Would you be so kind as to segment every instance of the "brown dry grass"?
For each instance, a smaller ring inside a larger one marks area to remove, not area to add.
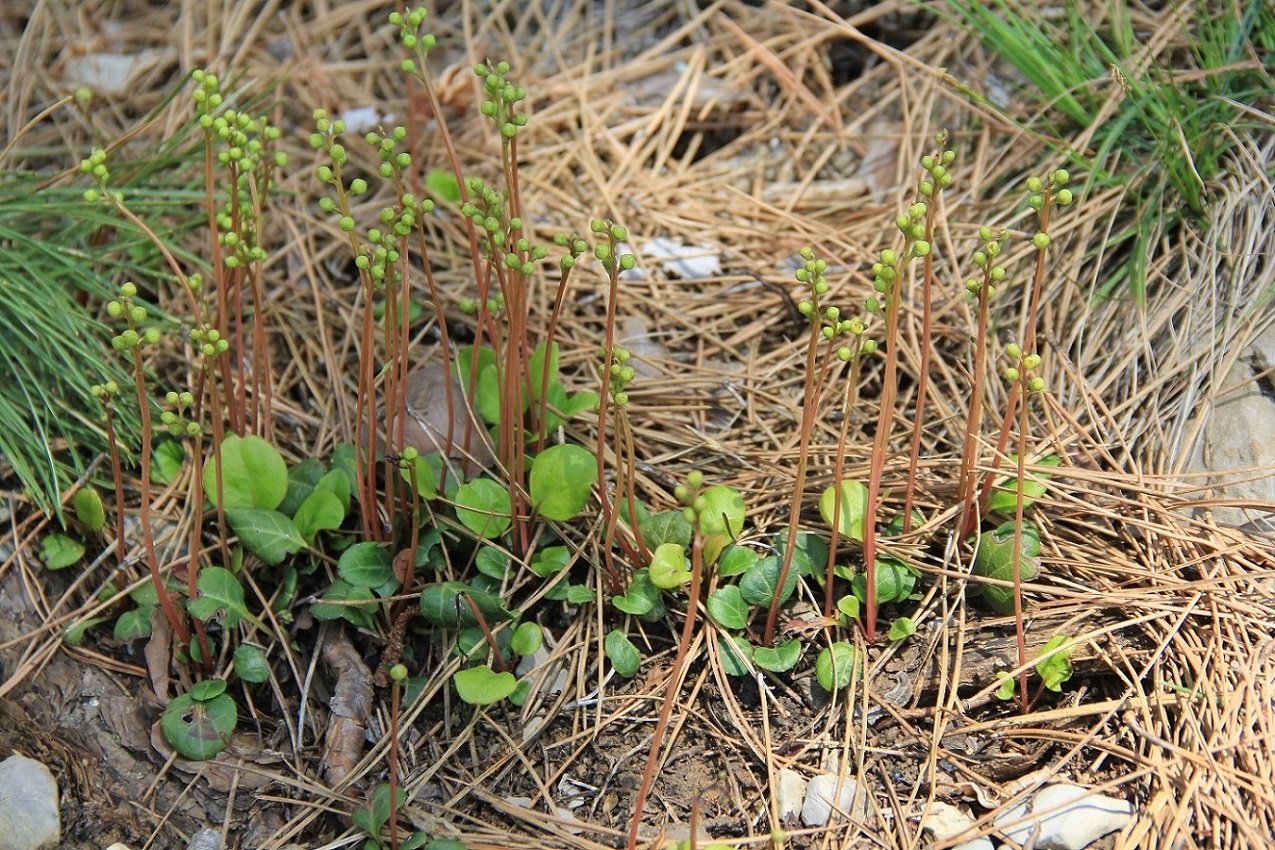
[[[1209,403],[1237,353],[1272,320],[1270,307],[1247,311],[1275,287],[1269,166],[1275,132],[1241,140],[1225,178],[1212,187],[1210,239],[1193,232],[1165,233],[1150,261],[1151,295],[1146,307],[1089,298],[1111,266],[1102,244],[1127,203],[1118,190],[1093,191],[1058,218],[1040,329],[1049,397],[1033,418],[1034,447],[1066,457],[1042,508],[1046,557],[1031,619],[1066,626],[1105,672],[1067,686],[1066,699],[1020,718],[955,693],[966,656],[995,624],[964,600],[956,546],[924,558],[929,591],[914,619],[945,673],[926,712],[882,700],[896,680],[885,672],[902,645],[874,651],[867,686],[814,718],[803,747],[780,747],[771,730],[784,710],[776,699],[748,709],[721,692],[739,769],[815,768],[832,751],[874,790],[874,805],[891,810],[868,842],[853,824],[791,832],[790,847],[922,846],[917,816],[942,790],[938,784],[897,786],[894,771],[902,758],[939,778],[957,740],[998,740],[1006,752],[1030,753],[1049,743],[1047,772],[1135,801],[1136,817],[1114,846],[1267,848],[1275,831],[1274,594],[1269,543],[1211,523],[1202,481],[1183,475]],[[916,162],[937,129],[950,128],[959,157],[939,250],[963,262],[982,223],[1019,231],[1032,225],[1019,200],[1021,178],[1055,164],[1043,142],[1015,126],[1033,118],[1015,103],[1004,114],[968,102],[954,83],[986,88],[996,75],[976,43],[889,1],[842,20],[815,2],[812,11],[734,3],[462,3],[431,18],[439,43],[434,70],[507,55],[531,96],[532,124],[520,141],[524,203],[541,238],[603,216],[627,224],[639,259],[649,238],[665,235],[721,253],[723,275],[692,284],[656,274],[624,285],[620,314],[650,334],[660,355],[632,393],[645,499],[666,506],[672,481],[694,468],[744,491],[758,529],[777,529],[792,485],[803,365],[784,301],[768,283],[793,289],[785,260],[807,243],[846,270],[831,275],[833,301],[850,307],[868,294],[867,262],[894,239],[888,224],[908,200]],[[307,133],[311,110],[378,106],[401,122],[406,107],[383,3],[185,2],[158,7],[121,2],[7,4],[0,18],[8,137],[67,86],[65,60],[77,54],[158,50],[121,97],[101,99],[86,118],[65,110],[34,129],[28,140],[66,148],[69,166],[97,139],[116,139],[159,110],[133,144],[150,145],[185,121],[182,103],[163,105],[182,73],[199,66],[219,70],[245,92],[270,88],[277,123],[290,130],[293,160],[275,221],[277,244],[270,266],[280,445],[295,457],[322,455],[353,434],[356,284],[348,278],[342,235],[315,208]],[[424,829],[446,823],[472,848],[610,847],[623,832],[600,825],[572,836],[544,805],[590,743],[617,735],[638,746],[625,769],[637,774],[671,655],[658,657],[635,688],[605,677],[599,646],[610,616],[593,610],[557,637],[570,684],[547,711],[577,705],[568,733],[524,748],[508,735],[533,717],[440,710],[450,669],[441,669],[407,718],[427,731],[411,745],[409,787],[435,801],[415,813]],[[929,520],[913,543],[946,533],[965,398],[969,305],[950,295],[938,303],[937,365],[920,487]],[[384,777],[384,735],[339,790],[316,779],[312,737],[299,742],[271,795],[283,817],[258,847],[315,846],[332,838],[326,812],[352,807],[357,785]],[[577,274],[567,295],[565,362],[580,377],[601,339],[600,276]],[[460,230],[441,224],[434,259],[450,298],[470,294]],[[7,645],[23,652],[5,691],[38,676],[59,645],[44,629]],[[493,140],[483,122],[451,115],[470,168],[494,175]],[[739,845],[763,847],[774,818],[769,788],[729,790],[757,836]],[[686,683],[672,729],[693,728],[715,661]],[[823,423],[815,436],[812,493],[829,483],[836,426]],[[965,795],[1004,805],[1004,781],[964,766]],[[544,794],[528,809],[501,796],[519,772]],[[70,595],[37,605],[49,624],[83,615]],[[917,364],[917,315],[908,312],[900,344],[904,369]],[[1019,282],[1028,278],[1026,239],[1014,239],[1008,264]],[[865,30],[898,34],[920,26],[904,52],[864,35]],[[867,469],[866,439],[847,458],[850,475]],[[10,560],[30,589],[41,585],[38,567]],[[20,551],[41,530],[35,520],[12,532]],[[181,517],[180,490],[162,498],[157,510]],[[1018,315],[1016,288],[1005,286],[1001,315]],[[674,738],[664,764],[696,757]],[[426,134],[424,162],[442,162],[437,141]],[[893,458],[886,472],[897,493],[903,460]],[[940,266],[940,279],[955,287],[961,272]],[[1004,392],[994,385],[987,400],[998,411]],[[370,218],[385,198],[373,197],[361,209]],[[860,416],[876,419],[870,391]],[[549,285],[535,306],[547,316]],[[711,640],[696,649],[714,660]]]

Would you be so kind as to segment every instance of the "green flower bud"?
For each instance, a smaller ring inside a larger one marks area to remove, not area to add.
[[[1045,389],[1045,383],[1044,379],[1038,376],[1034,376],[1028,382],[1028,388],[1030,392],[1039,393]]]
[[[704,473],[700,470],[691,470],[687,476],[687,483],[692,489],[697,490],[703,486],[704,480]]]
[[[1072,191],[1064,188],[1059,190],[1056,194],[1055,198],[1059,205],[1064,206],[1070,205],[1073,201],[1074,197]]]
[[[161,335],[159,329],[153,327],[145,330],[143,337],[146,344],[153,345],[158,343]]]
[[[1026,185],[1029,192],[1034,193],[1039,193],[1043,191],[1044,185],[1042,180],[1037,177],[1030,177],[1027,181]]]
[[[861,347],[861,353],[869,355],[876,352],[878,347],[878,344],[876,340],[870,338],[863,340]]]
[[[1015,383],[1019,381],[1021,376],[1019,370],[1014,367],[1007,367],[1004,371],[1004,378],[1011,383]]]
[[[1069,172],[1064,169],[1058,169],[1051,174],[1051,181],[1054,186],[1059,187],[1066,185],[1069,181]]]
[[[1033,245],[1039,250],[1044,250],[1048,248],[1051,240],[1049,234],[1042,232],[1038,232],[1033,236],[1032,241]]]
[[[365,193],[368,189],[367,181],[362,178],[356,178],[350,182],[350,192],[355,195],[359,195]]]

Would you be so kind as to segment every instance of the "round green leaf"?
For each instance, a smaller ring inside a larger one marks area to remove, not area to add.
[[[778,556],[769,556],[761,559],[742,576],[739,586],[743,598],[748,604],[770,606],[782,567],[782,558]],[[799,572],[796,562],[796,552],[784,582],[779,601],[781,603],[789,598],[795,590]]]
[[[277,511],[258,508],[229,508],[225,511],[228,522],[246,549],[270,565],[278,565],[288,556],[305,548],[306,543],[296,525],[291,518]]]
[[[100,495],[94,487],[85,486],[76,492],[72,500],[72,506],[78,521],[91,532],[99,532],[105,525],[106,520],[104,506]]]
[[[360,542],[351,546],[343,552],[338,562],[338,572],[342,579],[356,587],[377,588],[394,579],[391,555],[380,544],[373,542]]]
[[[608,633],[604,641],[604,650],[616,671],[627,678],[634,676],[638,671],[641,661],[641,655],[637,648],[622,630],[616,629]]]
[[[466,599],[472,601],[489,625],[511,619],[515,615],[504,607],[503,600],[497,595],[478,590],[468,584],[457,581],[447,581],[427,586],[423,591],[420,600],[420,608],[423,616],[434,625],[446,628],[476,626],[478,621]]]
[[[846,687],[853,681],[858,667],[858,653],[853,645],[845,641],[838,641],[822,650],[816,660],[816,676],[823,689],[830,692]]]
[[[892,624],[889,630],[888,636],[889,640],[894,641],[902,640],[916,633],[916,627],[914,622],[908,617],[898,617]]]
[[[224,568],[218,567],[206,567],[200,571],[197,581],[199,596],[188,602],[188,609],[193,616],[206,622],[214,617],[219,617],[226,628],[234,628],[244,616],[248,615],[243,589],[236,576]]]
[[[197,700],[189,693],[178,696],[171,701],[162,714],[161,729],[167,741],[184,758],[195,760],[210,759],[226,748],[237,722],[237,708],[232,698],[223,693],[206,700]]]
[[[692,576],[683,547],[673,542],[659,545],[653,554],[648,573],[651,583],[660,589],[673,589],[691,581]]]
[[[345,511],[338,496],[328,490],[316,488],[300,505],[293,518],[294,523],[306,544],[312,544],[318,532],[324,530],[334,530],[340,528],[345,516]]]
[[[41,559],[49,570],[60,570],[78,563],[85,553],[85,548],[83,544],[69,537],[59,534],[49,534],[43,540],[41,546]]]
[[[487,478],[479,478],[459,486],[456,495],[456,511],[458,519],[473,533],[480,538],[494,538],[504,533],[510,526],[511,501],[509,491],[494,480]]]
[[[693,530],[681,511],[666,511],[639,519],[639,530],[647,547],[656,547],[664,543],[676,543],[684,547],[690,547],[693,534]]]
[[[288,487],[287,466],[279,452],[265,440],[254,435],[242,437],[232,434],[225,438],[217,452],[211,453],[205,463],[203,477],[205,492],[214,505],[218,504],[218,486],[216,454],[221,456],[222,484],[221,488],[222,506],[226,508],[254,508],[273,510],[284,500]]]
[[[915,587],[917,575],[915,571],[902,562],[890,557],[883,557],[876,560],[875,580],[877,604],[883,604],[906,600]],[[863,602],[867,602],[867,572],[855,575],[851,583],[854,594]]]
[[[549,447],[539,454],[532,463],[529,479],[529,486],[532,503],[539,515],[549,520],[564,521],[574,518],[584,509],[590,498],[593,486],[597,479],[597,461],[593,454],[578,445],[563,444]]]
[[[721,577],[726,578],[744,573],[756,564],[760,558],[757,552],[747,547],[732,543],[723,550],[717,563],[717,574]]]
[[[724,636],[719,636],[718,645],[724,672],[730,676],[744,676],[750,673],[748,662],[752,657],[754,650],[752,645],[744,638],[740,636]]]
[[[235,671],[243,681],[251,683],[260,683],[268,680],[270,675],[270,667],[262,650],[258,647],[245,644],[241,644],[235,650],[233,656]]]
[[[543,632],[539,624],[532,622],[523,622],[515,629],[510,642],[510,649],[519,656],[529,656],[536,652],[543,644]]]
[[[1017,509],[1017,496],[1018,480],[1017,475],[1000,478],[996,483],[987,501],[986,513],[1016,514]],[[1026,508],[1041,498],[1046,492],[1046,482],[1052,477],[1049,473],[1027,471],[1023,489],[1023,501]],[[1061,458],[1056,455],[1048,455],[1031,466],[1049,468],[1058,467],[1061,463]],[[1017,469],[1017,455],[1011,455],[1007,460],[1007,465]]]
[[[141,608],[130,609],[119,616],[116,620],[113,632],[114,639],[122,642],[149,637],[152,632],[150,618],[153,606]]]
[[[744,500],[735,488],[724,485],[717,485],[704,490],[701,496],[707,500],[707,506],[700,517],[701,531],[707,535],[724,535],[733,540],[742,532],[746,512]]]
[[[739,587],[735,585],[728,585],[718,589],[709,596],[706,604],[709,615],[713,620],[724,628],[736,630],[742,629],[746,626],[748,618],[748,605],[744,600]]]
[[[973,575],[1009,582],[1014,580],[1014,523],[1010,521],[1003,524],[993,531],[981,534],[975,552],[972,567]],[[1039,533],[1032,523],[1024,523],[1020,536],[1019,572],[1021,581],[1029,581],[1035,578],[1038,572],[1040,550]],[[1014,591],[1012,585],[983,585],[983,596],[996,613],[1006,614],[1014,611]]]
[[[835,525],[841,537],[863,541],[865,536],[865,526],[867,513],[868,488],[856,480],[851,479],[840,482],[840,506],[835,505],[837,498],[837,487],[828,487],[823,493],[819,501],[819,512],[824,521],[831,527]],[[839,507],[837,522],[833,520],[834,507]]]
[[[458,694],[463,701],[471,705],[490,705],[504,699],[513,693],[517,686],[517,679],[512,673],[504,672],[498,673],[484,666],[478,666],[457,671],[453,678]]]
[[[802,655],[802,646],[798,639],[794,638],[774,648],[764,647],[756,647],[753,652],[753,661],[755,665],[771,672],[784,672],[796,665]]]

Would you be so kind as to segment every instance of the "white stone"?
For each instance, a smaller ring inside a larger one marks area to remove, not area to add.
[[[222,840],[220,832],[214,829],[206,828],[200,830],[193,835],[187,845],[186,850],[222,850]]]
[[[721,275],[721,257],[708,246],[690,246],[673,239],[659,237],[646,241],[642,252],[648,257],[659,261],[666,272],[687,280],[710,278]]]
[[[834,812],[847,815],[854,822],[864,822],[867,814],[867,798],[861,791],[857,781],[849,777],[839,777],[834,774],[820,774],[809,781],[801,812],[801,821],[808,826],[823,826],[829,822]]]
[[[39,761],[16,755],[0,762],[0,850],[40,850],[57,846],[60,838],[60,822],[58,790],[56,780],[46,766]]]
[[[921,823],[922,829],[933,833],[936,841],[942,842],[966,832],[976,823],[975,819],[958,807],[942,802],[934,802],[922,818]],[[994,843],[985,836],[970,839],[953,846],[952,850],[994,850]]]
[[[796,814],[801,810],[806,793],[808,783],[798,772],[789,768],[783,768],[778,775],[776,792],[779,819],[783,819]]]
[[[1009,838],[1021,844],[1031,843],[1038,850],[1083,850],[1099,838],[1124,826],[1132,818],[1130,802],[1095,793],[1084,787],[1067,783],[1058,783],[1043,787],[1028,801],[1018,804],[995,818],[994,822]]]

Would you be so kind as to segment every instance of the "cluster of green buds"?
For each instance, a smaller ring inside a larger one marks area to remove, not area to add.
[[[610,364],[604,364],[608,383],[608,393],[613,403],[617,408],[625,406],[629,400],[629,395],[626,389],[636,376],[634,367],[627,365],[631,357],[631,353],[626,349],[613,346]],[[605,361],[606,355],[606,350],[604,346],[599,352],[599,356]]]
[[[841,334],[852,337],[852,344],[839,346],[836,353],[838,359],[843,362],[848,362],[860,356],[870,355],[877,351],[878,344],[875,339],[863,337],[867,327],[862,318],[856,316],[840,322]]]
[[[935,142],[941,151],[936,155],[928,154],[922,157],[921,164],[927,175],[920,182],[918,189],[921,195],[928,198],[933,196],[935,192],[948,187],[953,183],[953,177],[949,170],[949,166],[954,162],[956,156],[955,151],[944,147],[948,139],[948,132],[944,130],[936,134]]]
[[[316,168],[316,177],[321,183],[332,185],[343,199],[345,190],[341,183],[340,172],[348,160],[348,152],[339,139],[346,129],[345,123],[339,120],[331,121],[324,109],[316,109],[313,114],[316,131],[309,136],[309,143],[313,149],[326,151],[332,165],[323,164]],[[323,212],[331,214],[344,209],[345,205],[330,197],[319,198],[318,205]],[[352,233],[357,225],[353,217],[343,212],[339,225],[343,233]],[[350,191],[361,193],[367,190],[366,181],[352,180]]]
[[[535,263],[544,259],[547,255],[546,247],[539,245],[533,245],[526,237],[521,237],[515,241],[515,252],[506,253],[505,263],[508,268],[524,277],[529,277],[535,272]]]
[[[81,160],[80,167],[81,172],[92,177],[96,187],[85,191],[83,197],[87,202],[94,203],[102,199],[107,192],[107,186],[110,180],[110,174],[107,164],[107,153],[101,149],[95,149],[87,159]],[[117,203],[122,201],[122,193],[117,191],[112,194]]]
[[[119,393],[119,386],[117,382],[113,380],[109,380],[101,384],[95,384],[90,387],[90,394],[104,406],[108,411],[111,407],[113,398]]]
[[[860,317],[843,318],[840,309],[834,306],[821,307],[818,300],[830,290],[824,274],[827,269],[826,261],[816,256],[812,248],[804,246],[799,253],[804,263],[794,274],[795,280],[808,286],[811,296],[799,302],[797,306],[800,313],[819,329],[821,337],[829,343],[849,335],[855,337],[854,345],[841,345],[837,351],[838,358],[845,362],[860,353],[870,353],[876,350],[876,341],[862,339],[866,326]]]
[[[395,12],[389,13],[388,20],[392,25],[400,28],[400,41],[404,48],[413,53],[415,58],[404,59],[401,65],[403,72],[418,77],[423,73],[419,68],[435,45],[436,41],[434,34],[419,32],[428,14],[425,9],[408,9],[406,15]]]
[[[173,409],[161,411],[161,423],[172,436],[179,436],[197,437],[202,433],[202,429],[198,422],[186,418],[186,412],[194,405],[194,395],[189,392],[183,392],[169,391],[165,397],[165,402]]]
[[[393,181],[397,184],[402,182],[402,175],[410,168],[412,160],[409,152],[397,150],[397,146],[407,138],[407,129],[400,125],[393,127],[386,136],[376,132],[366,133],[365,141],[377,150],[379,162],[378,172],[381,177]],[[367,191],[367,184],[365,180],[357,178],[351,181],[349,189],[351,194],[358,195]]]
[[[1035,374],[1041,364],[1041,357],[1036,353],[1025,354],[1017,343],[1010,343],[1006,348],[1006,354],[1013,362],[1003,372],[1004,378],[1011,383],[1023,383],[1028,392],[1037,393],[1044,391],[1045,385],[1044,379]]]
[[[686,484],[676,486],[674,490],[674,497],[683,507],[683,515],[687,522],[694,527],[698,527],[701,516],[709,509],[708,499],[702,494],[704,482],[704,475],[702,471],[694,470],[687,474]]]
[[[610,273],[618,269],[623,271],[632,269],[635,264],[635,257],[629,253],[616,254],[617,245],[628,238],[627,229],[623,226],[598,219],[593,219],[590,224],[590,228],[593,233],[605,236],[607,241],[596,244],[593,250],[594,255],[606,270]]]
[[[497,293],[489,296],[483,306],[486,313],[497,316],[503,313],[505,304],[504,295]],[[469,316],[477,313],[479,305],[474,299],[463,298],[458,301],[458,309]]]
[[[800,283],[806,284],[810,290],[810,298],[799,302],[798,309],[803,316],[812,321],[816,321],[816,315],[821,317],[817,320],[822,321],[822,312],[819,306],[819,299],[828,292],[829,286],[823,274],[827,268],[826,261],[816,257],[811,247],[803,247],[799,253],[804,263],[794,274],[795,279]]]
[[[1057,169],[1050,174],[1047,182],[1037,177],[1028,178],[1027,187],[1030,193],[1029,206],[1039,214],[1044,222],[1048,208],[1054,205],[1065,206],[1072,204],[1074,197],[1073,192],[1065,187],[1071,175],[1064,169]],[[1043,251],[1049,247],[1051,240],[1049,234],[1041,230],[1033,236],[1032,243],[1038,250]]]
[[[145,307],[135,302],[137,286],[129,281],[120,286],[119,300],[111,300],[106,306],[106,313],[112,318],[124,318],[129,326],[119,334],[112,337],[112,347],[121,352],[137,350],[142,344],[153,345],[159,342],[160,332],[158,328],[152,327],[139,331],[139,327],[146,319],[148,314]]]
[[[999,236],[992,231],[990,227],[983,225],[979,231],[979,237],[984,243],[982,248],[974,253],[973,258],[975,265],[983,271],[983,281],[972,278],[965,281],[965,288],[970,294],[976,296],[984,295],[989,299],[996,295],[996,284],[1004,280],[1006,276],[1006,270],[995,262],[1002,249]]]
[[[207,365],[211,365],[211,361],[229,351],[229,341],[223,337],[217,329],[205,324],[205,325],[191,329],[190,336],[192,342],[200,354],[205,360]]]
[[[501,192],[478,177],[467,177],[465,183],[471,199],[461,205],[461,214],[467,217],[479,231],[483,233],[483,250],[487,253],[504,248],[510,232],[521,230],[523,221],[517,217],[509,217]]]
[[[570,235],[559,233],[554,236],[553,242],[556,246],[566,249],[559,262],[560,268],[564,274],[572,269],[579,257],[588,251],[589,245],[586,240],[574,234]]]
[[[493,66],[487,63],[475,64],[474,73],[483,80],[483,87],[488,99],[483,100],[480,106],[481,113],[495,122],[504,140],[513,139],[517,134],[519,129],[527,124],[528,118],[526,113],[516,111],[516,104],[526,98],[526,89],[509,83],[506,78],[511,66],[505,61],[499,61]]]
[[[192,95],[198,117],[197,121],[202,129],[209,132],[213,129],[215,117],[223,103],[223,96],[220,91],[218,77],[201,69],[197,69],[192,72],[192,80],[196,84],[196,88]]]

